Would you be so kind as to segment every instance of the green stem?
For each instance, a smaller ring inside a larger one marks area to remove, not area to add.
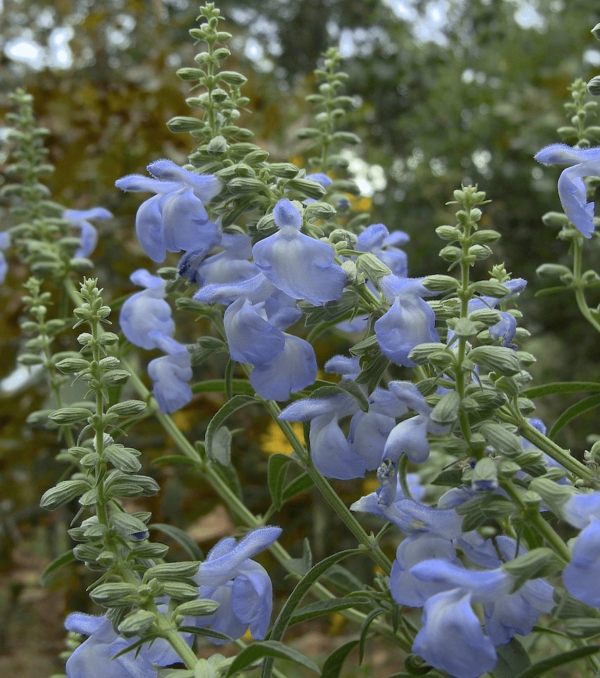
[[[519,414],[517,417],[514,412],[510,414],[503,408],[498,411],[498,416],[504,421],[519,426],[521,435],[564,467],[569,471],[578,477],[590,481],[594,481],[595,477],[594,472],[576,459],[571,456],[568,450],[562,448],[536,429],[525,419]]]
[[[579,234],[573,241],[573,272],[574,280],[572,285],[579,310],[584,317],[592,326],[596,331],[600,333],[600,322],[594,318],[592,314],[585,298],[585,285],[582,279],[582,246]]]

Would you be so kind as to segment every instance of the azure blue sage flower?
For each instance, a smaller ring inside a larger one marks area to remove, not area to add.
[[[172,413],[180,409],[189,403],[193,396],[191,388],[188,383],[193,375],[191,364],[191,356],[186,346],[159,332],[151,332],[149,336],[155,343],[157,347],[167,354],[151,361],[148,366],[148,374],[154,383],[153,393],[162,413]]]
[[[165,667],[181,661],[178,655],[164,639],[157,639],[151,644],[145,644],[140,648],[132,650],[115,659],[112,658],[137,640],[137,638],[122,638],[115,633],[111,621],[105,616],[98,617],[80,613],[73,613],[66,618],[65,627],[69,631],[89,636],[73,653],[66,662],[67,678],[156,678],[156,666]],[[184,638],[191,645],[191,634],[187,634]]]
[[[162,262],[165,258],[167,252],[210,250],[221,238],[219,226],[211,221],[204,205],[221,191],[223,183],[214,175],[201,175],[185,170],[169,160],[157,160],[147,167],[153,178],[137,175],[129,175],[118,180],[115,185],[125,191],[142,192],[152,192],[157,194],[143,203],[138,210],[136,217],[136,232],[141,245],[146,253],[153,261]]]
[[[355,249],[361,252],[370,252],[379,258],[391,271],[395,275],[399,277],[406,277],[407,273],[407,255],[397,246],[406,244],[410,239],[408,235],[402,231],[393,231],[391,234],[384,224],[372,224],[363,231],[358,237]]]
[[[590,238],[594,231],[594,202],[587,202],[587,191],[583,178],[590,176],[600,176],[600,147],[590,148],[574,148],[565,144],[557,143],[546,147],[536,154],[535,160],[545,165],[565,165],[570,166],[562,172],[558,182],[558,192],[565,214],[584,237]]]
[[[157,339],[158,335],[172,336],[175,328],[171,315],[171,308],[165,300],[166,292],[166,282],[158,276],[154,276],[144,269],[138,269],[129,277],[134,284],[147,288],[143,291],[136,293],[126,300],[121,309],[119,321],[125,337],[136,346],[149,350],[157,347]]]
[[[10,235],[6,232],[0,232],[0,284],[4,283],[8,269],[7,263],[4,255],[3,250],[10,248]]]
[[[232,538],[223,539],[211,550],[194,579],[200,588],[200,598],[214,600],[220,603],[218,610],[211,616],[194,618],[191,623],[199,627],[209,626],[214,630],[227,635],[233,640],[239,639],[249,627],[253,637],[260,640],[265,637],[270,621],[272,610],[272,585],[268,574],[262,566],[251,559],[276,541],[283,530],[276,527],[265,527],[253,530],[239,542]],[[222,644],[228,641],[209,638],[215,644]]]
[[[300,213],[293,203],[284,198],[277,203],[273,211],[274,220],[278,228],[278,232],[256,243],[252,250],[255,263],[271,283],[294,299],[304,299],[310,303],[317,306],[340,298],[347,281],[346,275],[340,266],[334,263],[334,252],[330,245],[312,238],[301,233],[302,219]]]
[[[444,670],[456,678],[477,678],[495,667],[497,660],[497,655],[492,641],[483,632],[480,621],[471,606],[471,593],[465,593],[458,588],[436,594],[428,599],[424,606],[423,625],[414,640],[412,650],[435,668]]]
[[[101,207],[96,207],[88,210],[65,210],[62,214],[62,218],[70,222],[71,226],[80,230],[81,246],[75,251],[74,256],[78,258],[84,258],[89,257],[96,247],[98,238],[97,229],[87,220],[107,220],[113,217],[112,213]]]
[[[572,560],[565,568],[562,575],[564,585],[568,592],[579,600],[596,607],[600,607],[600,559],[598,555],[600,551],[600,519],[592,517],[588,525],[581,532],[575,541],[572,548]]]
[[[408,357],[411,350],[421,343],[432,343],[439,342],[439,338],[435,328],[435,314],[429,305],[422,298],[431,294],[421,283],[421,279],[411,278],[402,278],[391,274],[382,278],[379,283],[382,291],[387,300],[392,303],[391,308],[380,318],[374,324],[375,333],[382,353],[394,363],[408,367],[413,367],[414,363]]]

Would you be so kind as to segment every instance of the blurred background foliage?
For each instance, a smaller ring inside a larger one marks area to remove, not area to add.
[[[600,70],[600,48],[589,32],[598,21],[598,0],[261,0],[219,0],[234,53],[226,68],[240,70],[250,79],[243,92],[251,99],[245,121],[274,162],[290,158],[303,165],[307,145],[295,139],[294,131],[310,123],[304,97],[316,87],[312,71],[326,47],[339,45],[350,80],[348,91],[355,99],[350,128],[364,140],[350,155],[350,169],[362,189],[373,220],[410,233],[409,271],[412,276],[444,271],[433,230],[451,217],[446,203],[460,183],[478,183],[491,199],[483,222],[504,234],[493,263],[505,260],[513,275],[530,280],[522,306],[532,338],[527,348],[537,355],[536,377],[540,380],[599,379],[597,336],[583,323],[568,292],[534,300],[534,293],[545,286],[535,275],[536,266],[546,261],[568,263],[566,248],[541,222],[542,213],[560,208],[556,192],[557,168],[544,169],[531,160],[538,148],[558,140],[555,129],[563,124],[568,85],[578,76],[587,80]],[[134,238],[133,217],[142,197],[120,194],[113,182],[128,173],[144,173],[147,163],[163,156],[183,164],[191,147],[189,136],[170,134],[165,124],[172,116],[189,114],[185,101],[190,86],[175,76],[176,68],[193,65],[195,48],[187,32],[195,23],[198,3],[185,0],[6,0],[0,3],[0,118],[9,108],[8,93],[22,85],[34,96],[38,123],[52,131],[47,142],[55,172],[48,182],[55,200],[70,208],[107,207],[116,219],[100,224],[101,236],[96,256],[97,274],[113,299],[132,289],[127,277],[136,267],[152,267]],[[76,568],[64,572],[48,593],[36,584],[42,567],[69,547],[65,533],[69,512],[47,515],[38,508],[39,495],[61,475],[54,457],[61,447],[47,431],[31,429],[24,421],[30,412],[47,405],[44,385],[34,379],[12,387],[19,344],[20,288],[28,274],[13,261],[10,275],[0,291],[0,423],[0,574],[4,574],[0,595],[0,671],[26,676],[59,668],[56,658],[64,640],[61,625],[65,610],[86,606],[79,592],[88,575]],[[202,478],[186,473],[186,468],[154,466],[165,490],[150,505],[155,521],[185,526],[204,549],[236,528]],[[235,422],[250,429],[239,441],[235,457],[248,506],[260,514],[270,505],[265,483],[267,456],[261,444],[273,451],[281,445],[259,411]],[[278,520],[285,525],[288,545],[309,537],[316,556],[348,544],[344,529],[332,531],[331,519],[318,498],[308,493],[286,507]],[[219,398],[199,397],[177,417],[178,425],[200,439],[210,416],[219,406]],[[149,460],[173,452],[170,441],[152,426],[131,433],[133,445],[147,452]],[[592,416],[576,429],[564,429],[560,442],[581,452],[582,434],[594,431]],[[349,503],[362,494],[359,483],[337,483]],[[540,413],[551,420],[567,403],[543,402]],[[599,265],[596,239],[585,248],[588,268]],[[345,348],[341,338],[333,351],[330,344],[317,347],[324,359]],[[0,162],[5,163],[10,151],[6,140],[0,146]],[[221,364],[206,366],[204,376],[217,376]],[[52,625],[35,625],[34,619],[52,619]],[[22,652],[22,636],[34,653]],[[7,126],[0,126],[0,139],[5,139]]]

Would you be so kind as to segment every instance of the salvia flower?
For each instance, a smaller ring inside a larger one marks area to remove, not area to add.
[[[421,284],[421,279],[411,278],[402,278],[391,274],[380,279],[381,290],[388,301],[392,302],[391,308],[380,318],[375,322],[374,329],[382,353],[396,364],[408,367],[415,365],[408,357],[413,348],[422,343],[434,343],[440,341],[435,328],[435,313],[422,297],[432,294]]]
[[[208,214],[204,205],[220,192],[223,183],[214,175],[201,175],[185,170],[169,160],[157,160],[147,167],[153,178],[137,175],[129,175],[118,180],[115,185],[125,191],[142,192],[152,192],[157,194],[143,203],[138,210],[136,217],[136,232],[141,245],[146,253],[153,261],[160,262],[164,261],[167,252],[192,251],[210,251],[220,240],[221,234],[218,225],[210,221]]]
[[[65,627],[69,631],[89,636],[73,653],[66,662],[67,678],[156,678],[156,666],[164,667],[182,661],[165,639],[157,639],[151,644],[145,644],[140,648],[134,649],[113,660],[114,656],[136,641],[136,638],[122,638],[115,633],[111,621],[105,616],[98,617],[80,613],[73,613],[66,618]],[[190,644],[192,636],[188,635],[183,638]]]
[[[173,339],[158,332],[151,332],[150,336],[158,348],[167,354],[151,361],[148,365],[148,374],[154,383],[153,393],[162,413],[172,413],[180,409],[189,403],[193,396],[191,388],[187,382],[193,377],[191,365],[191,355],[186,347]]]
[[[317,306],[340,298],[347,281],[346,275],[340,266],[334,263],[334,252],[330,245],[312,238],[301,233],[302,219],[300,213],[293,203],[284,198],[277,203],[273,211],[274,219],[279,231],[255,244],[252,251],[255,263],[271,283],[294,299],[304,299],[310,303]]]
[[[208,617],[194,618],[192,623],[201,627],[210,625],[211,629],[225,634],[234,640],[239,639],[249,627],[254,638],[259,640],[265,637],[270,621],[272,610],[272,585],[268,574],[263,567],[250,559],[276,542],[282,531],[276,527],[264,527],[252,531],[238,542],[233,538],[223,539],[211,550],[194,579],[200,588],[200,598],[218,601],[221,605],[214,614]],[[222,644],[227,641],[217,639],[209,639],[216,644]]]
[[[598,555],[600,551],[600,519],[592,517],[588,525],[581,532],[575,541],[572,548],[572,560],[565,568],[562,575],[565,587],[575,598],[595,607],[600,607],[600,559]]]
[[[494,667],[497,661],[497,654],[491,639],[483,633],[480,621],[471,606],[471,595],[457,588],[437,594],[428,599],[424,606],[423,625],[415,638],[412,650],[434,667],[446,671],[456,678],[477,678]]]
[[[0,232],[0,284],[4,283],[8,269],[7,263],[4,255],[2,251],[9,248],[11,243],[9,234],[6,232]]]
[[[502,283],[511,291],[501,299],[487,296],[477,297],[470,300],[468,306],[469,313],[486,308],[495,308],[500,303],[509,299],[522,292],[527,285],[527,281],[521,278],[517,278]],[[489,328],[489,333],[492,338],[496,340],[502,340],[503,347],[509,347],[516,335],[517,323],[515,316],[508,312],[499,310],[500,318],[499,322]]]
[[[121,327],[126,338],[135,345],[148,350],[158,347],[157,340],[158,335],[172,336],[175,328],[171,313],[171,308],[165,300],[166,292],[166,282],[158,276],[154,276],[144,269],[138,269],[129,277],[134,284],[147,288],[143,291],[136,293],[126,300],[121,309],[119,320]]]
[[[590,176],[600,176],[600,147],[590,148],[574,148],[565,144],[557,143],[544,148],[533,157],[540,163],[548,165],[565,165],[570,166],[562,172],[558,182],[558,192],[565,214],[584,237],[591,238],[594,231],[594,202],[587,202],[587,191],[583,178]]]
[[[85,258],[90,256],[96,247],[98,239],[98,234],[96,228],[87,220],[107,220],[113,217],[112,213],[101,207],[97,207],[87,210],[65,210],[62,214],[62,218],[70,222],[71,226],[80,230],[81,246],[75,251],[74,256],[78,258]]]
[[[384,224],[372,224],[363,231],[358,237],[355,249],[361,252],[369,252],[375,255],[391,270],[393,274],[399,277],[406,277],[407,273],[407,255],[398,246],[406,244],[410,239],[408,235],[402,231],[393,231],[391,234]]]

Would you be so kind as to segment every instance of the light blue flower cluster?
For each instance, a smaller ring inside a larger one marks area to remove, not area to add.
[[[462,518],[456,511],[456,507],[470,498],[474,492],[467,488],[454,488],[441,497],[436,508],[405,497],[396,478],[395,465],[387,459],[380,469],[381,488],[352,505],[352,510],[373,513],[391,522],[407,536],[398,547],[389,582],[391,595],[397,604],[412,607],[423,607],[423,626],[415,638],[412,649],[434,667],[446,671],[457,678],[476,678],[495,667],[497,660],[496,647],[509,643],[516,634],[529,635],[541,613],[549,613],[554,606],[552,587],[542,579],[532,579],[515,591],[516,579],[502,568],[501,564],[527,552],[511,538],[500,536],[493,540],[485,539],[475,530],[463,533]],[[465,557],[483,570],[466,569],[458,556],[457,547]],[[482,604],[485,621],[485,632],[473,608],[476,603]]]
[[[192,377],[191,356],[186,347],[172,338],[175,328],[171,313],[171,308],[165,300],[166,292],[166,282],[159,277],[152,275],[144,269],[139,269],[130,276],[131,281],[137,285],[145,287],[143,291],[132,295],[122,306],[119,321],[125,337],[135,345],[148,350],[157,348],[167,354],[150,362],[148,372],[154,383],[154,395],[162,412],[171,413],[181,408],[192,400],[192,392],[188,382]]]
[[[215,631],[228,635],[233,640],[239,639],[249,627],[254,638],[263,640],[269,626],[272,609],[272,583],[265,569],[251,559],[274,543],[283,531],[277,527],[263,527],[251,532],[238,542],[232,538],[223,539],[212,549],[195,578],[202,599],[209,599],[220,603],[217,611],[212,616],[185,618],[185,626],[209,627]],[[165,667],[181,662],[180,658],[165,639],[160,638],[113,659],[114,656],[139,639],[135,637],[126,639],[118,636],[106,615],[98,617],[74,612],[65,621],[66,630],[89,636],[73,653],[66,664],[67,678],[155,678],[157,667]],[[190,647],[194,635],[182,632],[181,636]],[[165,613],[168,605],[162,601],[158,606],[159,612]],[[229,641],[208,637],[213,644],[222,644]]]
[[[369,412],[363,412],[354,398],[342,393],[325,398],[312,398],[300,400],[288,406],[280,415],[281,419],[291,421],[310,421],[310,435],[311,457],[316,468],[325,476],[340,479],[349,479],[364,477],[366,471],[377,469],[386,457],[396,462],[403,453],[417,464],[425,461],[429,454],[429,443],[427,433],[441,433],[443,429],[429,418],[432,409],[412,382],[392,381],[386,389],[378,387],[368,396]],[[325,371],[341,373],[344,379],[354,379],[360,372],[358,360],[338,356],[325,363]],[[340,420],[351,415],[349,434],[345,435],[340,427]],[[396,423],[397,419],[405,417],[411,410],[415,415]]]

